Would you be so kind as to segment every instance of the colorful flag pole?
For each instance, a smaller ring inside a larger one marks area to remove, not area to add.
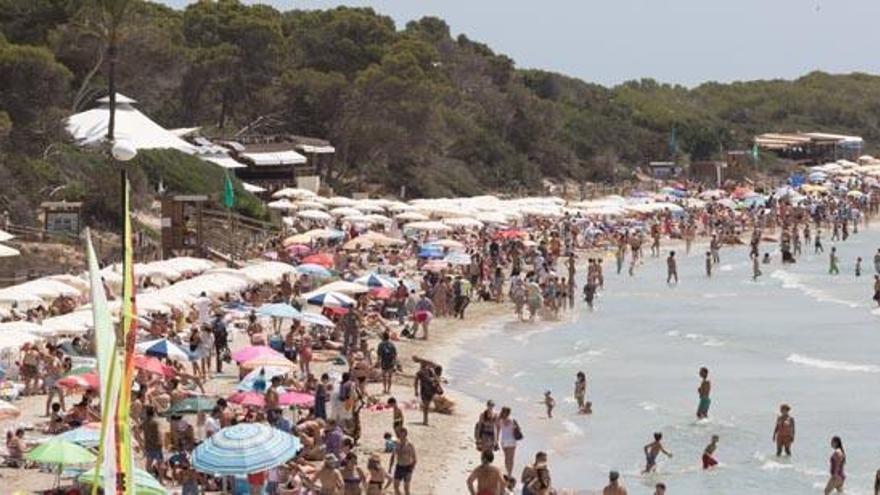
[[[92,494],[97,495],[99,486],[98,480],[99,472],[103,474],[105,482],[104,487],[105,493],[116,493],[117,456],[115,428],[116,422],[114,417],[120,389],[118,356],[116,349],[116,339],[98,264],[88,228],[85,233],[86,251],[89,270],[90,287],[97,361],[100,383],[101,405],[101,426],[98,457],[99,463],[96,467],[92,487]]]
[[[122,385],[120,389],[117,412],[117,429],[119,464],[120,468],[117,479],[117,494],[134,495],[134,472],[130,423],[131,392],[134,370],[134,355],[137,331],[136,305],[133,266],[133,238],[131,218],[130,185],[128,178],[124,177],[124,202],[123,274],[121,343],[123,352],[122,367]]]

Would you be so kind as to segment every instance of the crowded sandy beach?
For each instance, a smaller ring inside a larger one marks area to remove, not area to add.
[[[556,480],[555,465],[570,464],[561,448],[530,435],[528,415],[546,416],[541,432],[555,429],[574,438],[604,407],[592,393],[598,379],[588,367],[559,370],[574,383],[570,390],[548,390],[522,401],[506,393],[456,389],[470,378],[449,371],[456,359],[495,355],[476,339],[496,334],[499,323],[546,333],[584,316],[600,318],[619,281],[638,284],[662,283],[668,291],[684,290],[695,278],[711,286],[734,270],[756,290],[773,265],[794,272],[800,263],[823,264],[827,277],[855,277],[869,305],[880,305],[880,251],[862,245],[859,259],[841,259],[836,250],[868,231],[880,199],[867,157],[864,164],[837,164],[798,186],[706,188],[687,182],[671,183],[659,190],[576,202],[554,197],[502,199],[493,196],[404,202],[380,199],[325,198],[300,188],[275,191],[270,207],[283,205],[287,231],[264,244],[239,269],[203,259],[182,257],[134,265],[138,321],[131,423],[139,493],[406,494],[606,493],[675,493],[675,475],[663,471],[663,457],[691,456],[693,465],[725,477],[724,443],[730,439],[713,432],[715,376],[709,363],[693,362],[693,421],[705,427],[705,449],[692,452],[671,451],[663,432],[645,429],[641,472],[610,468],[606,488]],[[86,493],[91,484],[102,411],[88,273],[60,274],[0,290],[5,360],[2,413],[7,436],[2,478],[11,492],[45,491],[60,486],[63,493]],[[846,484],[844,439],[829,433],[826,446],[796,443],[795,412],[782,395],[778,398],[773,455],[781,461],[807,450],[829,452],[830,471],[824,493],[840,491]],[[117,264],[93,274],[112,311],[119,313],[123,276]],[[644,491],[623,487],[633,478],[647,480]],[[517,448],[525,438],[530,449]],[[483,365],[476,373],[493,373]]]

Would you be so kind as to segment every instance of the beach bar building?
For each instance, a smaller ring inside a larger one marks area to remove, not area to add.
[[[855,161],[863,154],[863,138],[857,136],[818,132],[798,133],[766,133],[754,137],[754,144],[760,149],[773,152],[784,158],[811,163],[822,163],[844,159]]]

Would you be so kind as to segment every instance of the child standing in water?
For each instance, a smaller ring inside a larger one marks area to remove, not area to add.
[[[696,415],[698,419],[704,419],[708,417],[709,408],[711,404],[710,394],[711,390],[711,383],[708,379],[709,370],[705,367],[702,367],[699,371],[699,375],[701,378],[701,382],[698,388],[699,401],[698,408]]]
[[[661,452],[671,459],[672,454],[665,449],[661,442],[662,440],[662,433],[656,432],[654,435],[654,441],[644,446],[644,452],[646,459],[646,465],[643,473],[646,474],[656,470],[657,458]]]
[[[709,469],[717,465],[718,461],[714,457],[715,450],[717,449],[717,444],[719,440],[719,435],[713,435],[709,444],[705,448],[702,458],[703,470]]]
[[[553,399],[551,395],[551,391],[547,390],[544,395],[544,400],[543,402],[546,408],[548,418],[552,419],[552,412],[555,406],[555,399]]]

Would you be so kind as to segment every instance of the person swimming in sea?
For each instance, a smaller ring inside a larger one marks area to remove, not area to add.
[[[715,459],[714,454],[716,450],[719,439],[719,435],[712,435],[710,442],[705,448],[702,457],[702,461],[703,469],[706,470],[711,468],[717,465],[718,461]]]
[[[704,419],[708,417],[708,414],[711,403],[710,395],[711,389],[711,383],[708,379],[709,369],[703,366],[699,371],[699,375],[701,378],[701,382],[698,388],[699,402],[696,414],[698,419]]]
[[[654,440],[643,448],[646,459],[646,465],[643,474],[654,472],[656,470],[657,462],[657,458],[660,453],[662,453],[671,459],[672,454],[666,450],[662,444],[662,433],[658,432],[654,432]]]

